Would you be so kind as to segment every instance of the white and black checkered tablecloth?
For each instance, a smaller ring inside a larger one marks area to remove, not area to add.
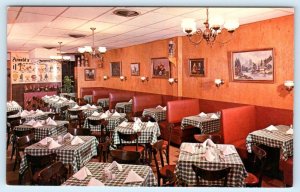
[[[103,110],[101,106],[95,106],[98,108],[90,108],[82,110],[82,109],[78,108],[71,108],[67,110],[74,111],[80,111],[81,110],[85,113],[88,118],[90,116],[95,112],[93,111],[102,112]]]
[[[207,114],[207,117],[193,116],[184,117],[182,120],[181,125],[181,126],[183,130],[185,126],[189,126],[189,125],[200,128],[202,134],[203,133],[207,133],[218,132],[220,129],[220,118],[216,119],[213,119],[209,117],[213,114]]]
[[[121,109],[122,112],[125,113],[131,113],[132,109],[132,103],[130,102],[120,102],[116,104],[115,108],[116,110]]]
[[[30,146],[25,148],[25,152],[24,150],[25,155],[21,162],[20,167],[19,173],[23,173],[26,169],[28,165],[27,164],[26,154],[29,154],[37,156],[46,155],[52,153],[56,153],[57,155],[57,160],[62,162],[63,164],[67,165],[71,165],[74,173],[76,172],[82,167],[87,164],[87,163],[93,156],[97,155],[97,148],[98,142],[95,136],[79,136],[84,142],[83,144],[75,145],[71,145],[70,142],[72,141],[65,141],[65,143],[60,147],[52,149],[48,149],[47,146],[43,146],[38,143],[36,143]],[[87,153],[84,152],[88,150],[91,152]],[[56,136],[52,138],[56,139]]]
[[[153,108],[147,108],[149,109],[144,109],[143,112],[142,116],[143,114],[143,116],[148,115],[152,117],[157,121],[155,122],[158,122],[166,120],[166,110]]]
[[[73,107],[78,103],[74,102],[65,101],[61,103],[55,102],[50,104],[51,106],[55,108],[56,112],[59,113],[60,112],[60,108],[64,106],[69,106],[71,109]]]
[[[159,126],[157,122],[154,122],[154,126],[148,127],[146,127],[147,122],[142,122],[141,124],[141,128],[138,132],[140,132],[141,133],[138,138],[138,142],[142,144],[148,144],[146,143],[152,144],[156,142],[157,142],[157,137],[159,137],[161,133],[160,132]],[[123,133],[128,134],[135,133],[136,131],[133,130],[133,122],[128,122],[128,123],[127,127],[124,127],[118,126],[114,129],[113,138],[113,143],[114,147],[119,144],[120,144],[120,140],[118,135],[117,133],[118,131]],[[129,142],[123,141],[121,142],[124,143],[135,143],[136,141]]]
[[[106,186],[120,186],[127,187],[131,186],[135,187],[144,186],[148,187],[157,186],[157,181],[151,168],[151,167],[144,165],[139,165],[121,164],[123,169],[122,171],[118,171],[116,167],[112,169],[113,174],[115,174],[115,179],[111,180],[104,179],[104,168],[109,167],[110,163],[89,162],[86,166],[90,171],[92,175],[91,176],[87,176],[84,180],[79,180],[72,176],[66,181],[61,185],[72,186],[86,186],[91,178],[92,177],[99,180]],[[124,183],[128,174],[131,169],[145,180],[142,182]]]
[[[85,95],[83,98],[86,102],[91,103],[92,103],[92,95]]]
[[[126,120],[126,114],[124,113],[120,113],[121,116],[120,117],[110,116],[104,120],[108,120],[108,124],[107,127],[108,131],[113,131],[119,124],[125,120]],[[99,116],[91,116],[87,118],[86,119],[84,123],[84,128],[89,128],[88,125],[88,119],[97,120],[101,119],[100,117],[102,113],[101,112]],[[101,127],[99,126],[89,126],[91,127],[91,131],[101,131]]]
[[[51,112],[44,112],[44,114],[36,114],[28,115],[21,118],[26,120],[24,121],[27,122],[28,122],[33,119],[36,120],[44,120],[48,118],[48,114],[54,114]],[[14,114],[16,115],[11,115],[7,117],[8,119],[11,118],[20,117],[20,114]]]
[[[109,98],[100,98],[99,100],[98,98],[97,105],[98,103],[101,107],[106,108],[104,107],[109,107]]]
[[[188,184],[188,186],[196,186],[196,177],[195,173],[192,168],[192,164],[207,170],[218,170],[230,167],[232,167],[228,176],[228,181],[227,183],[229,187],[244,187],[244,180],[247,175],[247,172],[241,159],[237,152],[230,155],[224,156],[224,159],[217,158],[213,161],[210,162],[206,160],[200,152],[192,155],[184,151],[180,151],[179,157],[176,166],[175,170],[178,180]],[[209,182],[200,178],[200,185],[206,185],[210,184],[215,185],[221,185],[223,180],[217,181]],[[200,143],[182,143],[180,148],[186,147],[186,145],[192,145],[196,147]],[[218,143],[216,150],[217,155],[220,153],[218,147],[222,145]],[[229,146],[236,151],[235,147],[232,145],[226,145]]]
[[[289,126],[283,125],[278,125],[275,127],[279,130],[275,131],[269,131],[265,129],[254,131],[249,134],[246,139],[246,144],[248,152],[251,153],[251,145],[254,144],[263,144],[270,147],[279,148],[281,149],[281,159],[286,160],[289,158],[287,157],[293,156],[293,135],[289,135],[285,133],[289,128]]]
[[[14,110],[18,110],[20,113],[22,111],[22,107],[20,106],[17,106],[13,107],[7,107],[7,112],[14,111]]]
[[[42,140],[43,138],[51,136],[55,136],[65,134],[67,133],[67,128],[63,125],[70,123],[67,121],[54,121],[58,124],[56,125],[44,125],[40,127],[34,128],[34,132],[35,140],[38,141]],[[18,126],[17,126],[13,129],[16,130],[24,131],[26,130],[33,129],[33,127],[28,125],[20,125]]]

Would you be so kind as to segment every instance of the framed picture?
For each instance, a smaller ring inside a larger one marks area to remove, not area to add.
[[[233,81],[246,82],[260,82],[273,83],[274,81],[274,64],[273,49],[271,48],[269,49],[254,50],[246,51],[232,52],[231,57],[230,69],[232,82]]]
[[[189,62],[189,75],[192,76],[204,77],[206,74],[205,69],[206,69],[204,61],[204,58],[199,58],[197,59],[190,59]]]
[[[139,76],[140,74],[140,64],[138,63],[131,63],[130,68],[132,77],[133,76]]]
[[[153,58],[151,59],[152,69],[152,77],[155,78],[170,78],[171,71],[170,70],[170,66],[169,59],[167,58]]]
[[[85,80],[87,81],[91,81],[95,80],[96,73],[95,75],[95,69],[85,69]]]
[[[110,63],[111,75],[113,77],[117,77],[121,76],[121,62],[112,62]]]

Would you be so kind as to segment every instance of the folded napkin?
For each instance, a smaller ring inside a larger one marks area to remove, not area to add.
[[[120,113],[118,113],[117,111],[113,113],[112,116],[115,117],[121,117]]]
[[[49,142],[50,142],[54,139],[50,137],[45,137],[45,138],[39,141],[38,143],[42,145],[47,145],[48,143]]]
[[[210,149],[206,150],[206,151],[204,155],[205,159],[208,161],[212,161],[216,158],[215,157],[211,149]]]
[[[214,113],[213,113],[210,118],[213,119],[218,119],[219,117]]]
[[[71,144],[72,145],[76,145],[84,143],[84,142],[80,137],[76,136],[72,139]]]
[[[101,120],[102,119],[108,118],[108,115],[106,113],[102,113],[100,116]]]
[[[89,108],[96,109],[98,108],[94,105],[93,105]]]
[[[117,163],[116,161],[113,161],[109,167],[107,168],[110,170],[114,168],[115,167],[119,168],[118,169],[118,171],[123,171],[122,165]]]
[[[39,121],[37,121],[31,126],[35,128],[43,126],[43,124]]]
[[[11,103],[9,102],[7,102],[7,107],[13,107]]]
[[[155,108],[158,109],[162,109],[164,108],[160,105],[159,105]]]
[[[131,100],[130,98],[129,103],[132,103],[132,99]]]
[[[203,147],[207,147],[208,146],[212,147],[216,147],[216,144],[210,139],[206,139],[202,144]]]
[[[64,102],[61,100],[56,103],[61,104]]]
[[[48,149],[53,149],[61,146],[59,143],[53,140],[51,141],[50,142],[50,143],[48,147]]]
[[[153,122],[148,121],[146,125],[146,127],[151,127],[155,125],[155,123]]]
[[[26,125],[33,126],[36,122],[34,119],[32,119],[28,122],[23,124]]]
[[[135,118],[135,123],[140,123],[138,124],[142,123],[141,119],[139,118]]]
[[[74,103],[75,101],[71,99],[70,98],[69,103]]]
[[[81,106],[80,109],[84,109],[83,110],[88,108],[85,106]]]
[[[166,105],[165,108],[164,106],[162,110],[166,111],[167,109]]]
[[[35,111],[34,110],[30,110],[29,113],[31,114],[35,114]]]
[[[99,116],[101,114],[96,111],[94,111],[91,116]]]
[[[60,100],[64,101],[68,100],[68,99],[64,97],[60,97]]]
[[[19,104],[17,102],[13,101],[10,103],[14,106],[19,106]]]
[[[49,96],[47,95],[45,95],[44,98],[49,98]]]
[[[102,182],[98,180],[93,177],[92,177],[88,183],[87,186],[105,186]]]
[[[201,117],[207,117],[207,114],[203,112],[202,112],[198,115]]]
[[[141,128],[141,124],[136,122],[133,124],[133,130],[135,131],[139,131]]]
[[[234,154],[237,152],[231,147],[233,146],[225,146],[227,145],[223,146],[222,150],[221,148],[223,155],[227,156],[226,155]]]
[[[78,172],[73,175],[73,177],[74,177],[79,180],[84,180],[88,175],[92,175],[90,171],[87,167],[84,166],[84,167],[79,170]]]
[[[267,127],[266,130],[270,131],[274,131],[278,130],[275,126],[271,125]]]
[[[74,136],[72,134],[68,133],[64,135],[63,138],[64,139],[68,138],[73,139]]]
[[[42,111],[37,109],[35,115],[43,115],[46,114]]]
[[[46,121],[46,124],[49,125],[57,125],[57,124],[54,120],[49,117],[48,118]]]
[[[111,113],[108,109],[105,113],[106,114],[109,116],[110,114],[111,116]]]
[[[293,135],[293,128],[288,128],[290,129],[286,131],[286,135],[287,134]]]
[[[127,127],[128,125],[129,124],[125,121],[124,121],[120,124],[118,125],[122,127]]]
[[[78,106],[77,104],[73,107],[72,108],[76,109],[80,107],[81,106]]]
[[[25,110],[21,112],[20,116],[23,117],[30,115],[30,112],[26,110]]]
[[[141,177],[136,173],[132,170],[130,170],[124,182],[125,183],[139,182],[143,182],[145,180]]]
[[[89,104],[84,105],[88,108],[91,108],[91,105]]]
[[[190,144],[185,144],[187,145],[183,145],[180,149],[182,151],[193,154],[196,154],[196,150],[195,146]]]

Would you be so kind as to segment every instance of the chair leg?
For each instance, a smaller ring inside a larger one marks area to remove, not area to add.
[[[9,145],[10,139],[10,133],[7,133],[7,150]]]
[[[14,171],[15,171],[18,161],[19,163],[19,158],[16,156],[14,165],[13,170]]]
[[[12,149],[11,156],[11,160],[12,160],[15,153],[15,138],[13,135]]]

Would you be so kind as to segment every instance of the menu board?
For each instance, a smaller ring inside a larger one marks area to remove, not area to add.
[[[12,51],[11,56],[11,78],[12,84],[33,83],[56,82],[61,82],[61,78],[62,72],[61,63],[57,61],[48,59],[44,60],[40,59],[33,60],[31,59],[30,61],[28,54],[26,53],[13,53]]]

